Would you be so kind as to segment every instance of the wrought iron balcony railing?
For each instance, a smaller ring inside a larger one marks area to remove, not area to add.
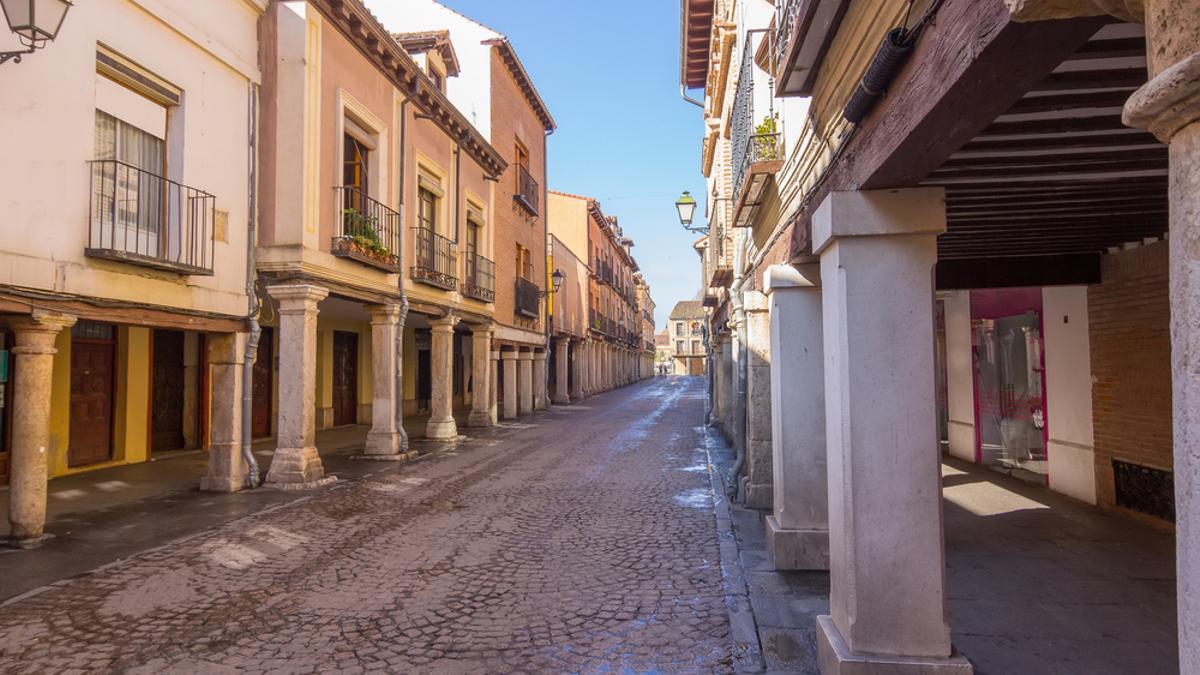
[[[532,176],[525,165],[516,164],[517,176],[517,191],[513,198],[533,215],[539,214],[539,184]]]
[[[482,256],[476,255],[467,255],[465,261],[465,279],[462,289],[463,295],[485,302],[490,303],[494,301],[494,283],[495,277],[494,262]]]
[[[534,282],[518,277],[515,281],[515,304],[514,308],[517,315],[535,319],[539,317],[539,308],[540,290]]]
[[[215,197],[205,191],[190,187],[118,160],[96,160],[91,162],[89,232],[85,255],[192,275],[212,275],[214,261]]]
[[[774,41],[774,63],[778,69],[784,68],[787,63],[796,23],[803,0],[776,0],[776,13]],[[777,79],[781,79],[781,73],[773,73]]]
[[[357,186],[339,186],[335,188],[341,208],[341,215],[336,224],[331,250],[333,255],[352,259],[391,272],[400,272],[401,220],[400,214],[374,199]]]
[[[424,227],[414,227],[414,260],[410,271],[414,281],[447,290],[455,290],[457,286],[457,259],[454,248],[454,242]]]

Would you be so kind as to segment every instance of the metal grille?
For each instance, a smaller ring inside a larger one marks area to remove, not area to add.
[[[448,290],[457,289],[456,266],[456,258],[453,241],[423,227],[413,227],[415,252],[411,273],[414,280],[423,283]]]
[[[466,270],[466,278],[462,291],[464,295],[486,302],[494,302],[494,281],[495,277],[494,262],[482,256],[476,255],[468,255],[465,262]]]
[[[538,195],[539,191],[539,185],[524,165],[518,164],[516,168],[517,170],[517,193],[513,198],[535,215],[538,213],[539,203]]]
[[[537,285],[530,281],[519,277],[515,279],[515,313],[530,318],[538,318],[539,314],[539,289]]]
[[[392,271],[399,271],[400,231],[401,215],[367,195],[361,188],[353,186],[335,187],[342,210],[337,222],[332,248],[332,254],[342,257],[348,257]]]

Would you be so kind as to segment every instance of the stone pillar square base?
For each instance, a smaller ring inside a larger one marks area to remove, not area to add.
[[[824,675],[973,675],[973,667],[967,659],[956,653],[947,658],[917,657],[904,657],[887,655],[859,654],[850,651],[831,616],[822,615],[817,617],[817,655],[820,672]]]
[[[316,447],[311,446],[302,448],[279,448],[275,450],[267,475],[266,484],[276,487],[287,489],[302,489],[320,486],[337,479],[333,476],[326,477],[321,460]]]
[[[241,453],[240,445],[232,443],[212,443],[209,447],[209,458],[207,474],[201,479],[200,486],[201,491],[230,493],[240,491],[246,487],[246,468]]]
[[[775,570],[805,570],[826,571],[830,569],[829,560],[829,534],[827,530],[812,530],[786,529],[781,526],[775,515],[766,516],[766,535],[767,549]]]
[[[742,493],[744,496],[745,500],[743,505],[747,508],[759,510],[772,510],[774,506],[774,485],[769,483],[767,484],[751,483],[749,475],[740,477]]]
[[[373,429],[368,433],[363,454],[370,456],[386,456],[403,454],[407,449],[407,438],[399,432],[377,431]]]
[[[484,410],[480,411],[472,410],[469,414],[466,424],[468,428],[484,428],[492,426],[491,414],[489,410]]]
[[[452,418],[447,420],[438,420],[430,419],[426,426],[426,438],[431,440],[444,441],[455,441],[458,437],[458,432],[455,420]]]

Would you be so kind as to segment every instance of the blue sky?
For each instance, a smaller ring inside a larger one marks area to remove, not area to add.
[[[699,288],[699,258],[690,246],[697,236],[682,230],[673,204],[684,188],[699,196],[705,192],[699,165],[702,118],[700,109],[681,100],[678,94],[679,44],[679,4],[672,0],[609,0],[602,2],[567,0],[439,0],[446,5],[508,36],[559,126],[549,140],[549,188],[599,199],[606,214],[618,216],[625,233],[635,240],[634,254],[647,279],[657,306],[656,325],[660,331],[675,301],[694,298]]]

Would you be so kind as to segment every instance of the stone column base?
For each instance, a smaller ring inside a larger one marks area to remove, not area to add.
[[[209,457],[207,474],[201,479],[200,486],[201,491],[230,493],[240,491],[246,487],[246,467],[242,459],[240,444],[230,443],[214,443],[209,446]]]
[[[576,394],[571,394],[569,398],[569,402],[576,402],[582,400],[587,397],[582,393],[574,393]]]
[[[486,428],[492,426],[491,412],[487,410],[481,411],[472,410],[469,415],[467,421],[466,426],[472,428]]]
[[[368,434],[365,445],[364,455],[373,456],[383,456],[403,454],[407,449],[407,438],[398,432],[379,431],[371,430]]]
[[[426,427],[426,437],[430,439],[439,440],[455,440],[458,436],[457,425],[453,418],[440,420],[430,419]]]
[[[749,476],[741,476],[741,481],[742,493],[745,497],[745,501],[743,505],[747,508],[759,510],[772,510],[774,505],[774,497],[773,484],[767,484],[751,483]]]
[[[831,616],[823,615],[817,617],[817,655],[820,672],[825,675],[973,675],[973,667],[967,659],[956,653],[947,658],[906,657],[870,654],[858,654],[850,651]]]
[[[556,394],[552,397],[551,402],[556,405],[565,405],[569,404],[571,400],[569,396],[561,396]]]
[[[786,529],[781,526],[775,515],[766,516],[766,535],[767,549],[775,570],[813,570],[826,571],[830,569],[829,558],[829,534],[827,530],[812,530]]]
[[[266,484],[287,489],[301,489],[320,486],[337,479],[333,477],[326,478],[321,460],[316,447],[311,446],[302,448],[276,448],[267,475]]]

